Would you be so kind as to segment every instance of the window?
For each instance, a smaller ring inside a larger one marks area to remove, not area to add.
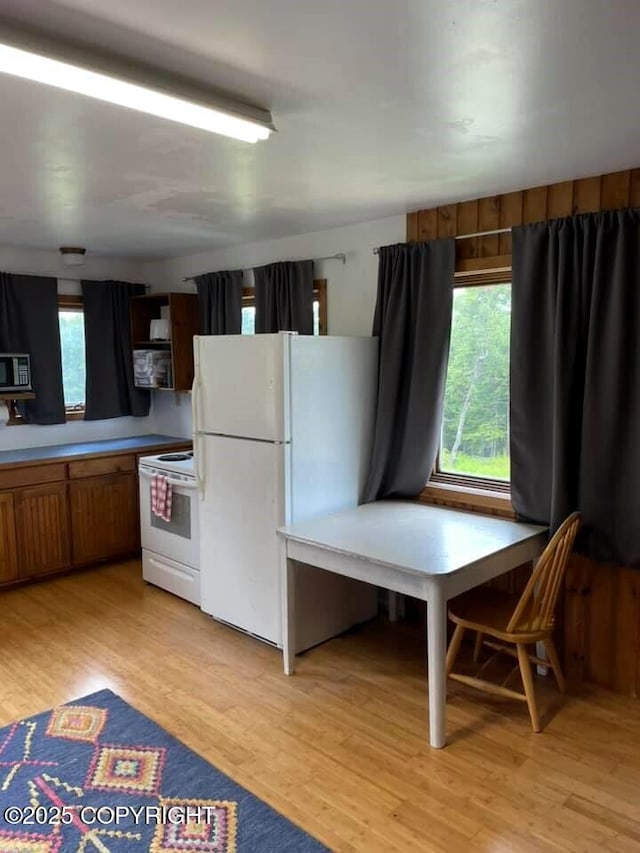
[[[314,280],[314,297],[313,306],[314,328],[313,335],[327,335],[327,311],[326,288],[326,279]],[[255,334],[255,297],[253,288],[243,288],[242,325],[241,334]]]
[[[510,472],[509,443],[509,358],[511,303],[510,273],[457,277],[454,293],[450,349],[446,382],[440,451],[431,481],[508,492]]]
[[[255,300],[253,296],[243,296],[242,323],[241,334],[255,334]],[[250,290],[248,288],[244,290]]]
[[[86,373],[84,323],[84,315],[81,297],[61,295],[58,300],[59,309],[58,313],[60,333],[64,399],[68,419],[80,419],[84,416]]]

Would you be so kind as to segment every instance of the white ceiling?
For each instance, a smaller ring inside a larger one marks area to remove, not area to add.
[[[145,258],[171,256],[364,221],[426,206],[639,165],[640,127],[637,92],[640,75],[640,2],[633,0],[270,0],[0,0],[0,13],[68,40],[84,41],[199,80],[271,111],[278,131],[268,142],[248,145],[2,75],[0,81],[0,245],[52,248],[65,244],[86,246],[89,252]]]

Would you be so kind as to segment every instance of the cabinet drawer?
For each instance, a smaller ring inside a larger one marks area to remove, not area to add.
[[[56,463],[54,464],[42,464],[33,467],[15,468],[8,468],[5,470],[0,470],[0,489],[19,488],[25,486],[36,485],[62,481],[66,479],[66,464],[62,463]]]
[[[117,456],[105,457],[74,462],[69,463],[69,475],[71,479],[76,479],[94,476],[98,476],[116,473],[136,472],[135,455],[124,455]]]

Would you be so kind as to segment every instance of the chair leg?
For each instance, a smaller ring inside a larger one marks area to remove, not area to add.
[[[565,680],[562,672],[558,655],[553,639],[549,637],[544,640],[545,650],[553,671],[560,692],[565,693]]]
[[[446,661],[446,674],[448,675],[452,670],[458,655],[465,630],[463,626],[457,624],[447,652]]]
[[[484,636],[479,630],[476,635],[473,658],[474,663],[477,663],[479,659],[483,643]]]
[[[524,644],[517,644],[518,658],[528,706],[533,730],[537,733],[541,731],[538,714],[533,678],[528,653]]]

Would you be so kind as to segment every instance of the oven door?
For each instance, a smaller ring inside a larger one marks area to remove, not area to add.
[[[199,521],[197,485],[196,480],[141,464],[139,468],[140,482],[141,541],[143,548],[195,569],[199,569]],[[151,481],[154,474],[166,476],[172,489],[172,504],[171,519],[167,522],[153,514],[151,510]]]

